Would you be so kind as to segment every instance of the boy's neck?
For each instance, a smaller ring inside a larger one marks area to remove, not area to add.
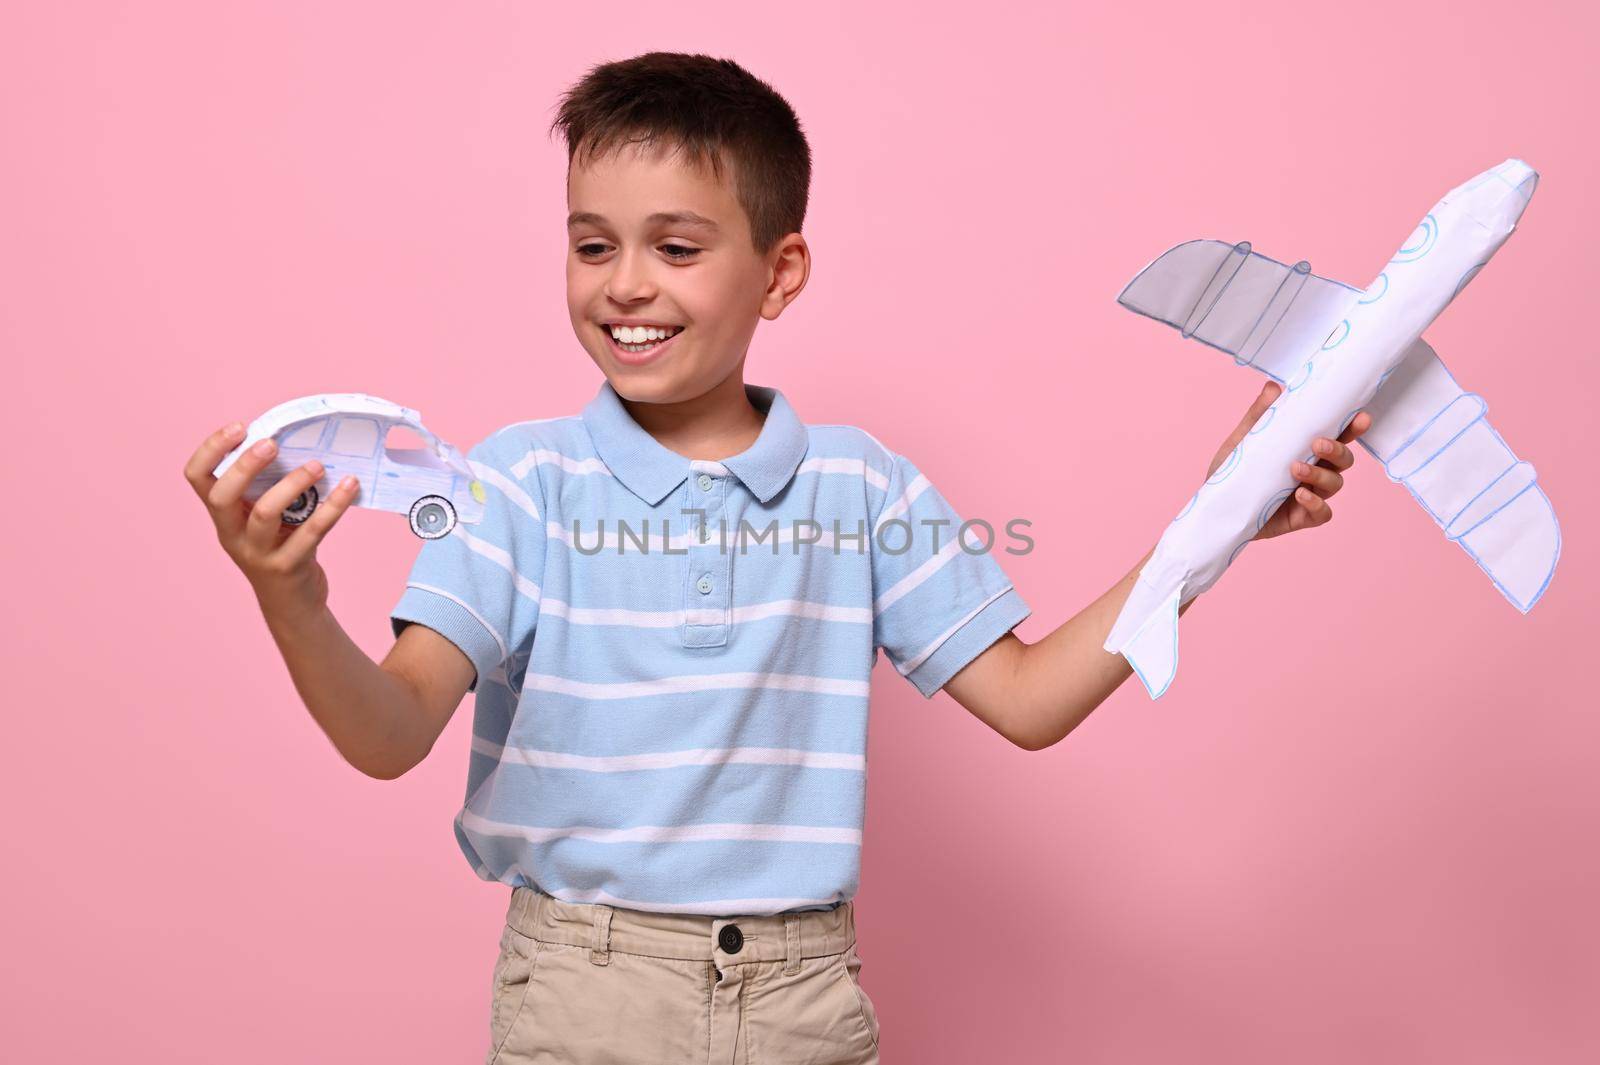
[[[750,402],[742,377],[742,360],[740,366],[710,391],[692,399],[674,403],[655,403],[630,400],[619,395],[622,404],[635,421],[661,445],[689,459],[717,461],[742,453],[754,444],[764,425],[765,415]]]

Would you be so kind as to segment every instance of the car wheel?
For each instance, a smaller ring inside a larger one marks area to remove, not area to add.
[[[309,518],[318,504],[319,495],[315,485],[308,487],[306,491],[300,494],[292,504],[282,512],[281,520],[284,524],[293,525],[299,525]]]
[[[441,496],[429,495],[419,499],[411,506],[409,518],[411,529],[415,535],[424,539],[438,539],[450,533],[457,521],[456,511],[450,501]]]

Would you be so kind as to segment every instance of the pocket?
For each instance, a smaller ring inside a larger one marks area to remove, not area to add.
[[[489,1062],[497,1059],[509,1034],[524,1006],[533,971],[537,961],[539,946],[534,940],[518,932],[508,924],[502,934],[499,953],[493,972]]]
[[[874,1049],[878,1049],[879,1033],[879,1024],[875,1007],[859,982],[859,971],[862,964],[854,944],[844,954],[846,972],[855,995],[863,1020],[871,1037]]]

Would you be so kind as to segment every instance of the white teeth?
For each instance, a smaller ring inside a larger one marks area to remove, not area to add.
[[[613,325],[609,327],[612,337],[620,344],[642,344],[666,339],[681,331],[680,327],[661,328],[641,326],[634,327]]]

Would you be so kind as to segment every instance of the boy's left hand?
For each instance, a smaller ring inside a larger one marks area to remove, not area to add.
[[[1313,466],[1306,466],[1297,461],[1291,465],[1290,473],[1302,484],[1274,513],[1252,539],[1257,540],[1267,539],[1289,532],[1325,524],[1332,519],[1332,509],[1327,501],[1343,487],[1342,471],[1349,469],[1355,461],[1354,453],[1348,446],[1370,427],[1372,417],[1364,410],[1357,414],[1336,441],[1321,437],[1311,441],[1311,448],[1320,458]],[[1273,381],[1268,381],[1239,424],[1217,451],[1207,472],[1207,479],[1213,474],[1282,391],[1282,386]]]

